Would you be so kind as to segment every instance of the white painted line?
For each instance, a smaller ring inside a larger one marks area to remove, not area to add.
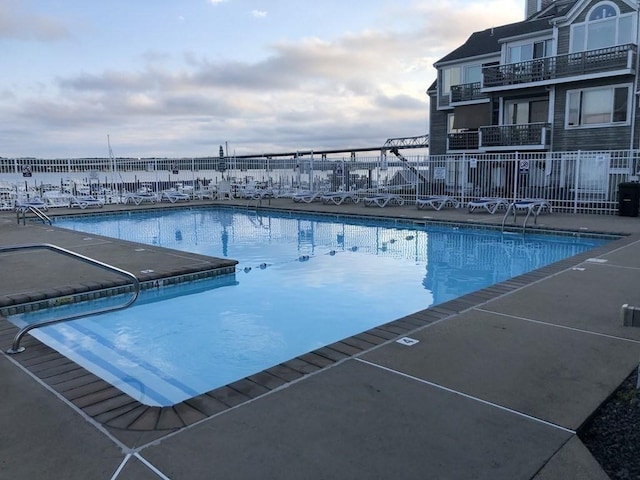
[[[586,260],[586,262],[597,263],[606,263],[609,261],[605,259],[595,258],[590,258]]]
[[[145,459],[138,453],[136,453],[133,455],[150,469],[159,477],[163,480],[171,480],[170,478],[165,475],[153,465]]]
[[[480,308],[474,309],[483,312],[511,318],[548,326],[567,330],[582,333],[598,336],[611,339],[624,341],[634,343],[640,343],[640,341],[608,334],[586,330],[568,326],[555,324],[538,320],[518,316],[494,311]]]
[[[9,360],[14,366],[18,368],[40,385],[73,410],[86,421],[91,424],[119,447],[124,452],[129,452],[132,450],[114,436],[100,423],[95,420],[91,417],[79,407],[74,404],[57,391],[51,386],[38,377],[23,365],[16,360],[10,355],[0,352],[0,355]]]
[[[118,476],[121,472],[132,454],[128,453],[123,460],[114,473],[114,474],[111,478],[111,480],[116,480]]]
[[[535,417],[501,405],[478,398],[462,392],[457,391],[452,389],[414,376],[377,364],[364,360],[360,358],[356,358],[356,360],[369,365],[416,381],[463,397],[516,415],[521,417],[559,429],[571,434],[575,434],[576,432],[560,425]]]
[[[145,269],[147,270],[141,270],[141,273],[154,273],[154,270],[150,269]]]
[[[573,268],[572,269],[572,270],[577,271],[583,271],[587,270],[585,268],[575,267]]]

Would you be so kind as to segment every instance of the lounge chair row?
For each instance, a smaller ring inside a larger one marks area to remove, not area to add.
[[[302,192],[296,193],[291,196],[292,200],[297,203],[310,203],[316,201],[321,201],[325,204],[341,205],[347,203],[357,204],[361,201],[366,207],[373,206],[384,207],[388,205],[404,205],[404,200],[400,195],[388,193],[374,193],[362,194],[358,192],[343,191],[329,192]]]
[[[552,208],[549,200],[538,198],[526,198],[514,201],[510,201],[500,197],[482,197],[468,202],[467,206],[469,213],[476,211],[485,211],[491,214],[495,213],[501,209],[508,212],[511,208],[513,211],[522,210],[529,211],[536,216],[544,210],[551,212]],[[416,202],[417,208],[431,207],[435,210],[440,210],[446,206],[450,206],[457,209],[462,204],[454,198],[446,195],[436,195],[427,197],[419,198]]]
[[[405,205],[405,200],[399,195],[390,193],[368,194],[361,196],[356,192],[312,192],[297,192],[291,196],[294,202],[299,202],[309,203],[321,200],[324,204],[331,204],[340,205],[344,203],[357,203],[361,201],[366,206],[373,206],[384,207],[388,205]],[[514,211],[521,210],[530,211],[537,216],[543,210],[551,211],[551,204],[545,199],[537,199],[525,198],[514,202],[500,197],[482,197],[471,201],[467,203],[468,212],[483,211],[493,214],[500,210],[508,211],[510,207]],[[418,209],[430,208],[439,211],[446,207],[457,208],[461,207],[461,202],[453,197],[446,195],[433,195],[418,198],[415,203]]]

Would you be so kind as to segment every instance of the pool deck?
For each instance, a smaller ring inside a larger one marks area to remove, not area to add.
[[[547,230],[624,234],[623,238],[591,251],[384,325],[292,360],[261,373],[170,408],[146,408],[27,335],[22,339],[27,351],[17,355],[6,355],[17,329],[0,316],[0,397],[3,403],[0,418],[0,478],[140,480],[144,479],[420,479],[592,480],[608,478],[575,433],[640,362],[640,328],[622,326],[621,305],[640,306],[640,218],[552,213],[539,216],[537,227]],[[233,267],[233,262],[78,233],[36,223],[17,224],[14,212],[0,212],[0,246],[50,243],[132,272],[146,283]],[[122,281],[44,250],[0,254],[0,308],[112,288]],[[362,205],[299,204],[287,199],[274,199],[266,208],[449,222],[500,225],[504,214],[470,213],[463,209],[419,210],[412,206],[366,207]],[[175,204],[107,206],[99,211],[185,207]],[[247,206],[247,200],[191,202],[190,206],[215,204]],[[90,210],[57,209],[50,214],[87,214]],[[396,341],[406,337],[416,343]]]

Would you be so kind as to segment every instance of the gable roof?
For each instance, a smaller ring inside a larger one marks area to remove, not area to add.
[[[550,27],[549,18],[542,18],[544,19],[529,20],[501,26],[489,28],[485,30],[473,33],[464,44],[451,52],[433,64],[437,67],[438,64],[467,58],[495,53],[496,54],[500,53],[501,47],[499,41],[504,38],[512,37],[549,29]]]

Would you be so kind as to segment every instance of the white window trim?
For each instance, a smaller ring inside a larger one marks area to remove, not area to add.
[[[619,43],[620,32],[619,28],[621,19],[625,17],[631,17],[635,16],[636,12],[621,13],[619,8],[615,3],[608,1],[603,1],[593,6],[587,13],[585,17],[585,21],[578,23],[573,23],[570,27],[569,53],[578,53],[584,51],[590,51],[588,50],[583,50],[577,51],[573,49],[575,33],[575,29],[578,27],[584,27],[584,31],[583,44],[585,49],[587,48],[588,40],[588,30],[587,25],[598,24],[596,23],[608,21],[614,18],[616,19],[616,38],[614,46],[620,45]],[[617,12],[616,16],[593,21],[587,21],[595,9],[604,5],[608,5],[614,8]],[[631,33],[632,38],[635,38],[637,32],[633,31]],[[637,22],[631,21],[635,31],[635,23]]]
[[[501,64],[508,64],[509,50],[511,48],[529,44],[534,45],[535,43],[542,42],[551,41],[551,52],[547,52],[547,56],[545,58],[554,56],[556,49],[556,38],[552,35],[548,35],[543,37],[530,37],[526,39],[504,43],[502,47],[501,56]],[[515,63],[521,63],[520,61]]]
[[[466,76],[466,69],[470,67],[480,67],[481,71],[481,75],[479,83],[482,83],[482,68],[484,64],[483,61],[479,63],[476,62],[472,63],[468,63],[457,65],[453,65],[445,67],[441,67],[440,75],[443,80],[441,89],[439,85],[439,95],[443,96],[450,95],[452,91],[444,91],[444,75],[445,70],[450,70],[454,68],[458,69],[460,73],[460,83],[456,84],[452,84],[451,86],[458,85],[463,85],[469,83],[473,83],[467,81]]]
[[[565,103],[565,115],[564,128],[567,130],[571,130],[597,128],[606,128],[628,126],[631,124],[631,118],[633,114],[632,107],[633,91],[631,83],[626,83],[622,84],[608,85],[569,90],[566,92]],[[596,124],[578,125],[569,125],[569,95],[573,92],[581,92],[597,90],[601,90],[607,88],[614,90],[617,88],[622,88],[624,87],[628,88],[627,103],[627,118],[625,122],[612,122]]]

